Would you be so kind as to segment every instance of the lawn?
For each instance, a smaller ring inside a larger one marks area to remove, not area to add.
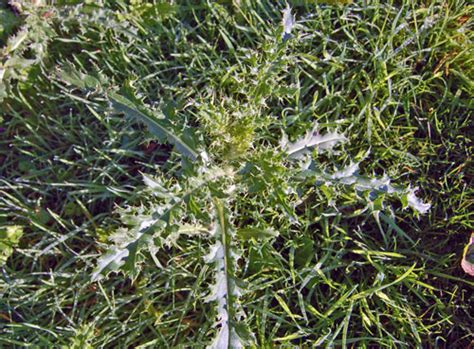
[[[474,92],[473,6],[467,1],[364,0],[344,1],[287,0],[153,1],[15,1],[15,6],[0,3],[0,348],[310,348],[470,348],[474,341],[474,279],[460,269],[462,254],[473,230],[473,136]]]

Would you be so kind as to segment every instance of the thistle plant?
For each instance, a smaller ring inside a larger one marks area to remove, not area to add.
[[[7,41],[5,46],[0,48],[0,58],[2,59],[0,63],[0,103],[7,96],[14,82],[18,81],[23,82],[28,81],[28,74],[35,74],[35,69],[47,56],[49,42],[55,35],[51,25],[52,20],[57,16],[56,12],[50,9],[49,11],[38,8],[33,4],[25,3],[22,7],[22,14],[26,16],[25,23],[19,28],[18,32],[11,36]]]
[[[326,210],[328,214],[339,210],[336,203],[338,196],[353,192],[357,201],[365,206],[352,214],[359,215],[367,211],[373,214],[379,224],[379,214],[391,209],[387,202],[392,198],[398,198],[404,207],[410,207],[418,213],[425,213],[429,208],[429,204],[422,203],[415,195],[415,189],[396,187],[386,175],[380,178],[363,176],[358,173],[359,164],[355,163],[331,173],[320,169],[317,153],[333,152],[348,139],[337,130],[320,134],[317,124],[305,135],[291,143],[285,133],[279,143],[260,152],[233,154],[231,158],[221,159],[214,157],[205,149],[205,145],[189,141],[172,125],[171,120],[157,118],[154,113],[139,106],[121,95],[110,93],[109,99],[114,110],[144,122],[157,139],[172,145],[181,158],[181,168],[176,174],[179,178],[179,183],[165,178],[144,176],[144,181],[154,200],[146,205],[129,209],[122,216],[129,229],[121,228],[109,238],[113,243],[105,254],[100,258],[92,279],[97,280],[111,271],[122,271],[133,278],[138,277],[141,263],[146,262],[144,251],[153,257],[162,247],[170,247],[183,236],[198,237],[210,241],[205,261],[215,265],[215,282],[209,286],[209,293],[205,298],[206,302],[213,302],[216,307],[216,337],[210,341],[209,348],[239,348],[254,343],[254,337],[240,320],[245,318],[245,305],[239,303],[239,297],[246,292],[239,285],[236,263],[242,253],[238,247],[240,242],[248,238],[275,238],[279,234],[271,225],[265,228],[242,225],[238,212],[231,218],[228,213],[234,204],[234,198],[238,195],[247,195],[253,186],[251,170],[258,168],[261,176],[269,180],[275,176],[279,176],[279,187],[262,188],[277,197],[282,195],[287,196],[280,204],[288,220],[298,225],[297,207],[303,204],[308,198],[307,193],[313,190],[321,190],[329,195],[332,201]],[[227,150],[216,154],[228,154]],[[275,172],[275,163],[279,170]]]
[[[264,219],[248,224],[239,211],[238,197],[259,194],[267,197],[291,225],[299,227],[298,211],[312,200],[311,193],[318,192],[328,199],[321,203],[324,215],[337,215],[343,208],[352,217],[368,214],[373,216],[382,231],[382,220],[397,228],[389,202],[397,198],[405,209],[409,207],[419,214],[426,213],[430,205],[422,202],[415,194],[416,188],[403,188],[393,184],[387,175],[378,178],[359,174],[359,163],[369,157],[369,150],[359,161],[331,170],[323,167],[318,158],[322,153],[337,154],[343,144],[349,141],[340,129],[322,131],[316,122],[306,133],[290,140],[287,130],[282,129],[282,138],[277,143],[257,147],[253,142],[263,103],[258,99],[241,107],[245,112],[239,110],[238,104],[225,99],[221,106],[196,112],[205,133],[200,135],[189,133],[189,127],[177,124],[163,113],[143,106],[139,100],[133,101],[117,93],[108,93],[112,110],[143,122],[158,141],[172,145],[180,164],[173,173],[173,178],[143,176],[152,199],[141,207],[132,207],[122,211],[122,219],[129,228],[120,228],[110,237],[111,245],[100,259],[91,280],[98,280],[112,271],[121,271],[134,279],[138,277],[142,263],[152,262],[161,267],[156,255],[160,249],[171,247],[184,236],[205,240],[208,251],[203,257],[205,262],[214,266],[214,282],[210,283],[204,301],[215,305],[216,320],[213,327],[214,336],[209,341],[208,348],[239,348],[256,345],[256,337],[246,326],[245,304],[242,300],[247,290],[239,276],[237,261],[245,255],[245,240],[274,240],[279,236],[279,227]],[[288,5],[283,14],[283,42],[289,40],[295,21]],[[340,207],[339,200],[344,197],[351,197],[351,204]],[[274,55],[274,61],[278,60],[279,50]],[[265,125],[271,127],[271,118]]]
[[[463,247],[472,230],[470,171],[471,79],[469,73],[473,21],[467,1],[434,1],[415,6],[409,0],[387,2],[333,1],[85,1],[56,0],[30,9],[23,0],[19,24],[0,45],[0,149],[0,347],[160,347],[196,348],[349,347],[467,347],[474,329],[470,301],[473,244]]]

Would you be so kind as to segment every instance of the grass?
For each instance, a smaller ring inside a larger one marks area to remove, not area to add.
[[[144,186],[142,174],[161,177],[169,187],[177,183],[186,189],[186,167],[171,146],[157,141],[142,124],[110,109],[106,95],[113,90],[167,120],[175,131],[205,147],[217,166],[237,168],[248,165],[237,183],[240,192],[225,208],[233,227],[268,227],[278,232],[278,237],[237,241],[242,254],[235,271],[246,291],[239,301],[246,314],[244,321],[259,348],[302,346],[466,348],[472,341],[473,282],[459,268],[461,254],[472,230],[472,118],[473,103],[472,6],[465,1],[401,1],[381,2],[373,0],[341,6],[302,1],[291,2],[297,22],[290,40],[281,41],[283,2],[258,1],[222,2],[180,2],[176,4],[114,1],[70,6],[66,0],[40,8],[25,8],[27,39],[1,59],[29,60],[27,66],[10,65],[2,82],[7,95],[1,103],[0,164],[0,228],[20,226],[24,235],[3,267],[0,279],[0,347],[205,347],[213,337],[214,304],[202,301],[213,279],[213,268],[203,260],[210,246],[207,237],[184,238],[152,255],[143,251],[142,266],[132,279],[117,272],[98,282],[90,282],[98,258],[111,243],[108,238],[123,225],[121,218],[162,202]],[[428,214],[419,216],[396,201],[386,201],[387,208],[377,219],[362,210],[361,197],[338,186],[326,188],[307,181],[296,189],[282,154],[275,150],[284,132],[294,142],[317,122],[322,134],[335,129],[349,139],[336,150],[315,155],[320,169],[330,172],[359,160],[362,174],[387,175],[398,185],[419,187],[418,196],[432,205]],[[207,222],[211,207],[204,204],[186,217]]]

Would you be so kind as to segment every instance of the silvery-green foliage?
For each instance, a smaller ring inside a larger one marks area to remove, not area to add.
[[[161,185],[159,189],[155,186],[149,188],[160,195],[161,203],[149,208],[142,207],[134,208],[130,208],[121,212],[122,220],[127,226],[119,229],[109,238],[113,245],[109,246],[108,252],[99,259],[98,264],[92,276],[94,281],[111,271],[121,270],[131,275],[135,275],[139,272],[140,251],[145,247],[153,246],[158,247],[154,243],[154,237],[164,238],[164,234],[176,229],[175,225],[180,223],[175,218],[182,210],[184,193],[180,195],[179,189],[174,192],[170,190],[162,190],[165,185]],[[147,178],[148,186],[152,179]],[[158,183],[155,179],[152,183]]]
[[[384,195],[397,198],[401,201],[404,207],[408,206],[420,214],[426,214],[431,205],[428,203],[423,203],[415,194],[418,188],[403,188],[392,184],[391,179],[386,175],[379,177],[374,176],[370,177],[359,174],[359,163],[352,163],[343,168],[332,173],[325,172],[315,168],[305,168],[300,172],[299,177],[305,181],[311,181],[318,186],[322,185],[333,186],[341,185],[345,187],[352,187],[355,192],[365,194],[363,196],[369,208],[373,211],[379,211],[384,209]]]
[[[211,293],[204,299],[208,302],[213,301],[217,303],[217,320],[213,327],[218,327],[217,331],[217,335],[208,347],[209,349],[230,348],[242,348],[243,344],[235,329],[236,311],[238,304],[237,300],[240,295],[240,291],[235,282],[235,276],[234,271],[238,256],[235,252],[235,248],[232,243],[234,233],[228,222],[228,219],[221,201],[215,200],[216,217],[213,226],[212,234],[215,240],[215,244],[211,248],[210,252],[205,258],[206,263],[214,263],[215,267],[215,283],[211,288]],[[238,314],[242,314],[241,310]]]
[[[279,147],[268,149],[260,154],[257,150],[252,156],[233,159],[232,165],[223,163],[219,166],[211,165],[218,162],[201,147],[196,147],[186,142],[178,130],[165,120],[153,117],[143,112],[129,100],[119,95],[109,94],[113,107],[117,110],[144,122],[158,139],[172,144],[184,160],[182,170],[173,181],[143,175],[151,199],[146,206],[131,208],[122,211],[122,220],[126,226],[118,230],[110,239],[112,243],[106,253],[100,258],[92,279],[96,280],[112,271],[122,271],[133,277],[138,275],[143,257],[142,250],[148,251],[152,258],[162,246],[174,246],[182,235],[204,237],[212,242],[204,261],[215,266],[215,279],[205,300],[216,304],[215,336],[208,348],[241,348],[254,342],[251,335],[245,334],[245,326],[240,326],[245,315],[239,304],[240,290],[237,286],[235,268],[238,255],[235,244],[237,239],[272,239],[280,234],[265,223],[260,226],[251,227],[241,226],[235,233],[228,212],[234,203],[233,198],[237,195],[264,191],[272,202],[272,207],[278,208],[291,224],[299,225],[296,207],[304,202],[307,192],[316,187],[329,193],[328,209],[339,211],[336,199],[349,193],[359,204],[362,200],[366,207],[360,213],[366,211],[373,212],[378,222],[378,212],[385,210],[385,198],[395,197],[418,212],[425,213],[430,207],[415,196],[415,189],[401,188],[393,184],[388,176],[378,177],[368,177],[359,174],[359,163],[354,163],[333,172],[322,169],[314,156],[316,152],[325,151],[334,154],[341,145],[348,141],[344,135],[336,131],[322,132],[315,126],[304,136],[291,143],[285,133]],[[155,258],[155,265],[161,266]]]
[[[333,131],[322,135],[317,130],[317,124],[315,124],[312,130],[308,131],[305,136],[298,139],[292,143],[288,143],[288,137],[284,133],[279,145],[285,152],[290,160],[299,161],[299,169],[296,169],[296,179],[300,179],[304,182],[312,181],[317,186],[325,185],[330,187],[340,185],[347,187],[352,187],[356,193],[364,193],[363,198],[367,205],[366,209],[376,213],[385,209],[384,202],[385,195],[397,198],[401,201],[404,207],[410,207],[416,212],[420,214],[426,214],[431,206],[429,203],[423,203],[416,195],[417,187],[413,187],[403,188],[392,184],[391,180],[386,174],[381,177],[359,175],[359,162],[356,163],[352,162],[347,166],[340,169],[332,173],[329,173],[318,168],[318,163],[311,156],[311,150],[315,149],[326,150],[334,152],[334,147],[348,141],[343,135]],[[368,158],[370,151],[367,151],[363,159]],[[335,191],[334,194],[336,196],[341,192]]]
[[[218,168],[200,170],[201,174],[191,178],[185,183],[171,185],[160,179],[144,176],[144,181],[150,192],[156,199],[150,207],[136,207],[121,211],[122,222],[128,226],[117,230],[109,239],[114,244],[110,246],[108,252],[99,259],[98,264],[91,279],[96,280],[111,271],[121,270],[127,274],[134,276],[139,272],[139,265],[142,258],[139,252],[143,249],[152,250],[155,254],[163,245],[170,246],[177,241],[180,235],[206,235],[207,231],[186,208],[186,201],[191,197],[206,201],[209,196],[209,192],[205,185],[209,183],[229,174],[229,173]]]
[[[235,233],[229,222],[222,199],[215,198],[216,192],[220,191],[219,196],[227,197],[233,190],[233,186],[227,186],[221,190],[216,184],[219,180],[231,178],[234,174],[229,170],[203,167],[196,170],[196,176],[191,177],[184,185],[171,185],[160,179],[144,175],[144,181],[151,195],[154,195],[157,201],[150,207],[143,207],[128,208],[121,211],[122,220],[128,227],[119,229],[109,238],[112,243],[107,252],[99,260],[91,280],[97,280],[111,271],[121,271],[133,277],[140,271],[140,264],[143,259],[140,251],[145,250],[154,255],[162,245],[173,246],[182,235],[211,238],[215,241],[204,261],[215,265],[215,284],[211,285],[209,294],[205,298],[205,302],[215,302],[217,311],[216,336],[208,348],[243,348],[242,341],[237,333],[236,325],[244,314],[242,309],[238,308],[238,299],[240,291],[235,282],[235,267],[238,257],[234,243]],[[191,196],[205,207],[207,203],[215,207],[215,213],[209,216],[210,224],[205,225],[194,217],[186,208],[186,202]]]
[[[407,201],[408,205],[414,209],[414,210],[419,212],[420,214],[424,214],[428,212],[431,207],[431,203],[423,203],[420,198],[417,197],[415,193],[418,189],[418,187],[413,187],[415,188],[409,188],[407,194]]]
[[[282,25],[283,23],[283,34],[282,39],[285,40],[289,39],[291,36],[291,32],[293,28],[295,23],[295,19],[293,14],[291,13],[291,9],[289,4],[287,2],[287,6],[283,12]]]
[[[192,160],[196,160],[198,156],[198,152],[182,138],[173,131],[171,125],[167,124],[167,120],[161,120],[150,114],[149,115],[139,110],[131,101],[124,97],[115,93],[111,93],[109,96],[112,106],[116,111],[121,112],[130,117],[136,118],[146,124],[151,132],[160,140],[164,142],[168,142],[174,146],[175,146],[176,150],[184,156]]]
[[[43,61],[47,54],[47,49],[50,41],[55,34],[51,26],[52,19],[57,15],[56,11],[52,8],[46,7],[39,8],[25,3],[23,7],[24,15],[26,15],[25,22],[17,33],[9,38],[5,47],[0,48],[0,55],[3,59],[0,63],[0,102],[7,96],[15,81],[21,80],[25,80],[31,69],[36,65]],[[49,11],[48,19],[42,16],[46,11]]]
[[[309,154],[313,150],[319,150],[323,151],[332,149],[339,144],[347,141],[345,136],[334,131],[326,133],[322,135],[317,130],[318,126],[316,123],[311,130],[307,132],[305,136],[292,143],[288,142],[288,138],[285,133],[280,143],[281,148],[287,153],[290,159],[300,159]]]

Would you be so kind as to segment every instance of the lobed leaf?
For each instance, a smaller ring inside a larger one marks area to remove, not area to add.
[[[371,177],[363,176],[358,174],[359,166],[356,162],[332,174],[308,169],[301,172],[300,175],[303,179],[309,176],[315,178],[317,182],[321,182],[330,185],[340,184],[353,187],[356,191],[362,192],[369,191],[369,201],[376,204],[378,199],[384,194],[390,194],[399,198],[405,206],[409,206],[416,211],[421,214],[427,213],[431,206],[429,203],[423,203],[415,194],[417,187],[405,189],[393,186],[389,177],[385,175],[382,177]],[[378,204],[380,210],[382,205]]]
[[[204,299],[207,301],[217,301],[217,320],[213,327],[220,327],[216,336],[207,348],[211,349],[232,348],[243,348],[243,344],[235,329],[236,303],[236,299],[241,294],[234,280],[234,269],[235,257],[231,250],[231,239],[230,228],[225,214],[223,205],[219,200],[215,200],[216,212],[216,218],[214,235],[216,239],[215,244],[211,247],[211,251],[205,258],[206,263],[215,263],[216,273],[216,281],[211,287],[211,293]]]
[[[134,104],[133,102],[118,94],[114,93],[110,93],[109,98],[112,103],[113,108],[119,112],[123,112],[127,116],[137,119],[146,124],[150,131],[159,139],[163,141],[166,141],[175,146],[176,150],[182,155],[192,160],[196,160],[198,157],[198,152],[185,142],[181,137],[177,135],[171,130],[163,125],[162,121],[150,115],[147,115],[139,110]]]
[[[137,261],[138,254],[143,247],[148,245],[151,241],[153,233],[155,232],[154,225],[158,220],[143,223],[139,229],[133,229],[129,231],[125,230],[119,230],[112,238],[123,240],[119,246],[114,246],[110,247],[109,251],[98,260],[98,264],[91,277],[91,281],[96,281],[109,272],[121,270],[130,275],[136,275],[138,266]]]
[[[298,140],[293,143],[288,143],[285,135],[281,143],[282,148],[284,149],[290,159],[299,159],[310,152],[313,149],[330,150],[340,143],[347,141],[345,136],[336,132],[330,132],[324,135],[321,135],[317,132],[315,127],[310,131],[302,138]]]

